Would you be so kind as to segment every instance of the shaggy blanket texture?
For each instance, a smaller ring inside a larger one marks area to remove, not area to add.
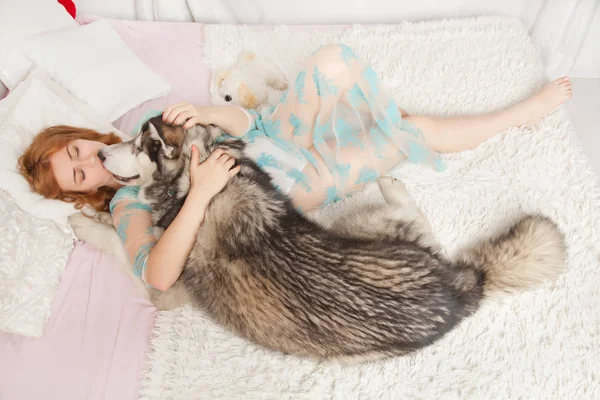
[[[50,317],[52,302],[74,244],[72,232],[54,221],[38,218],[20,208],[5,190],[0,191],[0,331],[36,338],[43,337],[46,323]]]
[[[195,310],[188,308],[159,313],[139,394],[144,399],[354,399],[441,398],[448,399],[489,398],[600,399],[600,347],[599,264],[600,196],[593,173],[565,113],[560,109],[532,128],[511,128],[470,151],[444,156],[449,168],[443,174],[403,162],[390,173],[406,182],[407,187],[430,221],[433,229],[449,255],[472,241],[494,233],[528,213],[542,213],[556,221],[566,236],[569,248],[568,272],[554,283],[548,283],[539,290],[484,304],[480,310],[439,342],[410,356],[353,366],[312,362],[269,352],[227,332]],[[546,80],[541,60],[521,22],[512,19],[484,17],[479,18],[379,26],[361,26],[317,32],[293,30],[285,26],[263,29],[241,26],[207,26],[204,49],[210,69],[230,66],[241,49],[253,50],[277,65],[291,82],[309,55],[321,44],[342,41],[368,62],[390,88],[401,107],[412,114],[457,115],[493,111],[518,102],[540,88]],[[376,185],[312,215],[325,224],[342,211],[361,203],[383,201]]]

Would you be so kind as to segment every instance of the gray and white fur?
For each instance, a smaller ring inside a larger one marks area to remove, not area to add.
[[[463,250],[454,261],[443,255],[428,222],[401,182],[389,177],[380,178],[379,183],[387,204],[366,206],[349,213],[328,228],[306,218],[293,207],[291,200],[273,186],[269,176],[244,154],[244,143],[240,140],[217,140],[223,131],[213,126],[195,126],[187,130],[165,124],[158,116],[148,121],[134,140],[103,149],[106,167],[130,183],[141,184],[140,197],[153,207],[153,223],[164,228],[169,226],[185,200],[189,187],[190,145],[197,144],[202,162],[215,148],[222,148],[237,160],[241,170],[210,203],[195,243],[179,279],[165,293],[153,289],[152,299],[160,309],[170,309],[186,303],[198,308],[231,331],[269,349],[302,357],[357,362],[407,354],[435,342],[464,319],[475,312],[484,298],[527,290],[562,273],[565,263],[565,247],[563,235],[552,221],[542,216],[526,216],[505,232]]]

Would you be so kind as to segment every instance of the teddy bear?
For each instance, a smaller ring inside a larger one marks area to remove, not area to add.
[[[235,104],[247,109],[253,109],[258,110],[265,106],[277,104],[284,92],[288,87],[288,83],[282,73],[273,65],[260,58],[254,53],[247,51],[242,51],[239,55],[235,64],[231,69],[221,70],[216,73],[214,82],[217,95],[214,104]]]

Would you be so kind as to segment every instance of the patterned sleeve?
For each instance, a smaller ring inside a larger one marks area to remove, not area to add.
[[[113,198],[110,204],[110,209],[117,232],[124,246],[130,260],[133,264],[133,272],[135,276],[140,277],[146,284],[146,276],[147,260],[151,250],[156,245],[157,241],[153,231],[153,225],[151,219],[151,208],[137,199],[140,187],[126,186],[119,189]]]

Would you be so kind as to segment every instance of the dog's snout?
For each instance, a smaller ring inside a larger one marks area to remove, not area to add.
[[[232,97],[230,95],[226,95],[225,97],[225,101],[229,102],[232,101]]]
[[[97,154],[97,155],[101,162],[104,162],[106,158],[102,151],[103,150],[99,150]]]

